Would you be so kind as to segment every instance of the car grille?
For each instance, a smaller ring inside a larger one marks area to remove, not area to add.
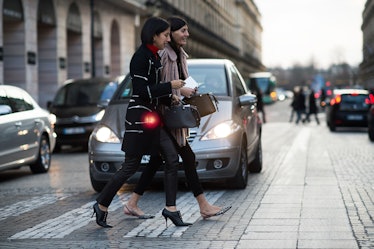
[[[191,144],[197,135],[197,129],[190,129],[189,132],[189,137],[187,139],[188,143]]]

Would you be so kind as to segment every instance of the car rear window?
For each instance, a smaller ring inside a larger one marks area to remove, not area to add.
[[[369,108],[369,104],[367,103],[368,95],[362,94],[342,94],[341,97],[340,109],[343,110],[366,110]]]
[[[189,75],[199,84],[198,89],[198,93],[206,93],[210,92],[217,96],[228,96],[226,71],[223,65],[189,65],[188,67]]]
[[[117,88],[118,84],[115,82],[101,82],[97,83],[71,83],[61,88],[58,92],[54,100],[54,106],[84,106],[97,105],[101,101],[110,100],[112,96]]]

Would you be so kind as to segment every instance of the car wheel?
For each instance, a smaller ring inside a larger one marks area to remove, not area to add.
[[[327,126],[329,126],[329,130],[332,132],[336,131],[336,127],[334,125],[330,124]]]
[[[41,140],[39,146],[39,150],[38,157],[35,163],[30,165],[30,170],[31,168],[32,173],[45,173],[49,170],[51,162],[51,153],[49,141],[45,135],[42,135]]]
[[[374,143],[374,128],[370,129],[369,127],[368,134],[370,141],[373,141]]]
[[[107,184],[105,183],[104,182],[95,180],[92,175],[90,171],[90,176],[91,184],[93,188],[96,192],[101,192],[105,186]]]
[[[246,187],[248,179],[248,163],[246,151],[246,146],[244,142],[241,147],[240,154],[240,158],[238,168],[235,176],[230,185],[238,189],[243,189]]]
[[[248,168],[251,173],[257,173],[261,172],[262,168],[262,147],[261,138],[260,138],[256,153],[255,159],[250,163],[249,162]]]

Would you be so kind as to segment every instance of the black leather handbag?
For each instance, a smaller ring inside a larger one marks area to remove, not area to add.
[[[196,107],[192,105],[188,104],[182,104],[178,105],[174,105],[170,107],[166,107],[164,111],[163,118],[164,124],[165,124],[167,128],[189,128],[198,127],[200,124],[200,115]]]

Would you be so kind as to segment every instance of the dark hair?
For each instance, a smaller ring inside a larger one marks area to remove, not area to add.
[[[183,18],[177,16],[173,16],[171,17],[170,17],[166,20],[168,21],[170,25],[171,31],[175,31],[178,30],[184,26],[188,24],[187,23]]]
[[[150,17],[145,22],[141,31],[141,40],[143,44],[152,44],[154,35],[158,35],[166,30],[170,27],[169,23],[164,19],[159,17]]]

